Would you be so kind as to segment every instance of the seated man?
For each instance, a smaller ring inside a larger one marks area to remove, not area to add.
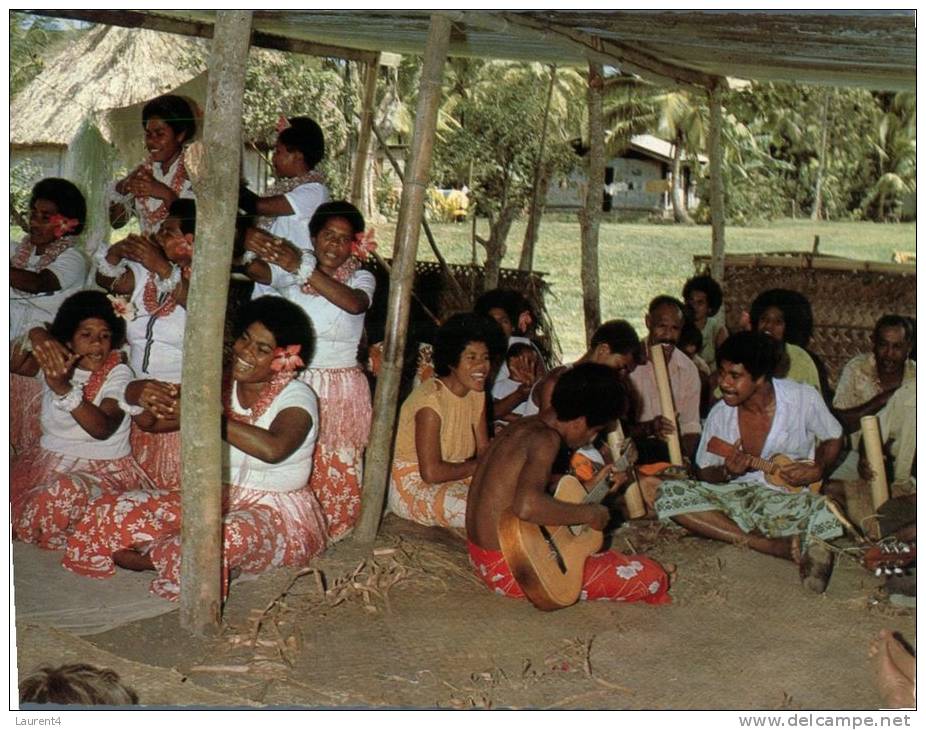
[[[677,413],[682,455],[689,460],[693,457],[701,429],[699,410],[701,395],[701,382],[697,367],[677,346],[684,322],[684,309],[682,303],[673,297],[663,295],[652,299],[645,318],[648,334],[645,351],[646,362],[636,367],[629,376],[640,398],[640,410],[637,423],[629,432],[638,446],[641,464],[668,461],[668,449],[665,438],[676,429],[675,414],[662,414],[654,368],[649,353],[654,344],[663,346],[670,385]]]
[[[571,368],[560,377],[552,396],[552,404],[533,416],[525,417],[505,429],[491,442],[474,475],[467,502],[466,525],[470,557],[478,576],[494,591],[512,597],[523,597],[523,593],[512,574],[500,549],[498,526],[501,514],[510,508],[518,519],[546,526],[586,524],[596,529],[603,530],[609,519],[608,509],[599,504],[573,504],[555,499],[547,488],[553,476],[553,465],[562,444],[574,449],[590,442],[598,432],[613,425],[622,407],[622,389],[611,368],[587,362]],[[668,603],[668,579],[664,570],[654,561],[639,555],[625,556],[613,551],[606,551],[586,559],[581,597],[586,600],[643,601],[650,603]]]
[[[913,344],[913,330],[911,322],[907,318],[889,313],[879,319],[872,335],[872,352],[861,354],[851,359],[844,367],[837,386],[833,402],[834,413],[850,436],[853,450],[834,474],[834,478],[852,480],[858,477],[857,449],[859,445],[861,417],[879,414],[883,439],[888,440],[885,419],[881,414],[895,394],[905,403],[912,399],[898,392],[902,385],[908,385],[915,409],[915,392],[916,364],[909,357]],[[895,443],[901,442],[899,431],[904,409],[899,403],[894,406],[890,420],[897,431]],[[908,437],[915,441],[915,410]],[[895,480],[909,481],[909,471],[902,470]]]
[[[806,489],[794,492],[772,485],[754,463],[754,457],[768,458],[780,453],[794,460],[811,460],[781,467],[778,474],[792,487],[801,488],[826,476],[838,456],[842,431],[838,422],[828,411],[819,393],[808,385],[771,377],[777,364],[778,348],[769,336],[756,332],[739,332],[724,342],[717,353],[722,399],[710,410],[695,461],[699,480],[642,480],[643,496],[662,518],[670,518],[697,535],[747,546],[758,551],[798,562],[803,585],[814,592],[824,592],[832,567],[832,554],[822,542],[839,536],[843,531],[835,516],[828,510],[825,498]],[[736,446],[725,459],[708,451],[708,445],[714,436]]]

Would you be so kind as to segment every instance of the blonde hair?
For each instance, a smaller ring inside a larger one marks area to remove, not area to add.
[[[98,667],[81,663],[73,663],[55,668],[44,666],[23,680],[19,685],[20,703],[37,703],[95,705],[127,705],[138,704],[138,698],[134,690],[122,684],[118,674],[111,669]]]

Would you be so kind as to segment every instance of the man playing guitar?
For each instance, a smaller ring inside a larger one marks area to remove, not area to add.
[[[795,492],[773,484],[756,466],[759,456],[766,464],[772,456],[784,455],[794,462],[776,467],[776,476],[792,487],[803,487],[820,480],[831,471],[839,454],[842,429],[813,387],[772,377],[777,358],[775,344],[766,334],[755,332],[740,332],[727,339],[717,352],[721,398],[708,415],[696,457],[697,480],[665,480],[650,477],[641,483],[645,499],[661,518],[670,518],[696,535],[748,546],[758,551],[798,562],[803,586],[817,593],[825,591],[834,559],[823,542],[839,536],[843,530],[821,496],[805,489]],[[734,445],[725,458],[708,449],[712,439],[725,441]]]
[[[548,490],[555,460],[562,446],[574,449],[588,444],[601,431],[613,426],[624,408],[627,394],[612,368],[594,363],[581,363],[563,373],[554,387],[551,402],[536,415],[525,417],[506,428],[492,440],[473,477],[467,500],[466,527],[470,557],[477,574],[493,591],[512,597],[525,596],[515,577],[517,569],[506,562],[499,536],[499,524],[506,518],[539,526],[548,540],[551,554],[557,549],[555,543],[570,532],[569,526],[582,526],[601,531],[609,520],[608,509],[598,503],[572,503],[555,498]],[[665,571],[654,561],[642,555],[624,555],[608,550],[579,562],[578,569],[582,574],[580,594],[572,599],[629,601],[640,600],[650,603],[668,603],[668,578]],[[623,485],[623,474],[613,480]]]

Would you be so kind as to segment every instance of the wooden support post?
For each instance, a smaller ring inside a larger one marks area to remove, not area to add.
[[[363,200],[363,189],[366,176],[367,161],[370,152],[375,101],[376,86],[380,57],[377,53],[375,59],[367,64],[364,80],[360,128],[351,184],[351,192],[350,197],[352,204],[362,211],[367,218],[372,211],[364,209]]]
[[[581,276],[586,336],[587,345],[601,322],[598,247],[600,222],[602,211],[605,170],[603,109],[603,69],[600,63],[590,61],[587,96],[589,123],[589,157],[585,206],[579,213],[582,240],[581,259]]]
[[[726,82],[718,79],[708,91],[710,114],[709,145],[710,191],[711,224],[712,228],[711,275],[717,281],[722,284],[724,275],[725,219],[724,188],[722,174],[723,169],[722,112],[722,92]]]
[[[391,458],[398,393],[407,331],[418,241],[420,233],[436,128],[437,114],[441,98],[443,70],[449,45],[451,23],[448,17],[435,14],[430,17],[430,26],[425,50],[411,155],[407,165],[396,232],[382,364],[374,396],[373,426],[366,454],[361,511],[354,538],[360,542],[372,543],[376,536],[383,508],[391,467]]]
[[[204,126],[204,174],[197,193],[199,221],[187,307],[188,323],[184,338],[181,409],[182,457],[182,547],[180,613],[181,626],[197,636],[216,635],[220,628],[222,531],[222,445],[220,433],[222,360],[224,323],[237,208],[243,92],[252,14],[248,11],[219,11],[209,61],[209,77]]]

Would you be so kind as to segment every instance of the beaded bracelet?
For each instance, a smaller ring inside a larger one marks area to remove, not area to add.
[[[162,278],[158,275],[155,276],[155,287],[159,297],[174,291],[181,281],[181,268],[172,262],[170,275],[166,278]]]
[[[128,266],[124,259],[117,264],[112,264],[106,258],[107,248],[103,246],[99,246],[94,254],[94,260],[97,266],[98,272],[104,276],[110,278],[118,279],[128,270]]]

